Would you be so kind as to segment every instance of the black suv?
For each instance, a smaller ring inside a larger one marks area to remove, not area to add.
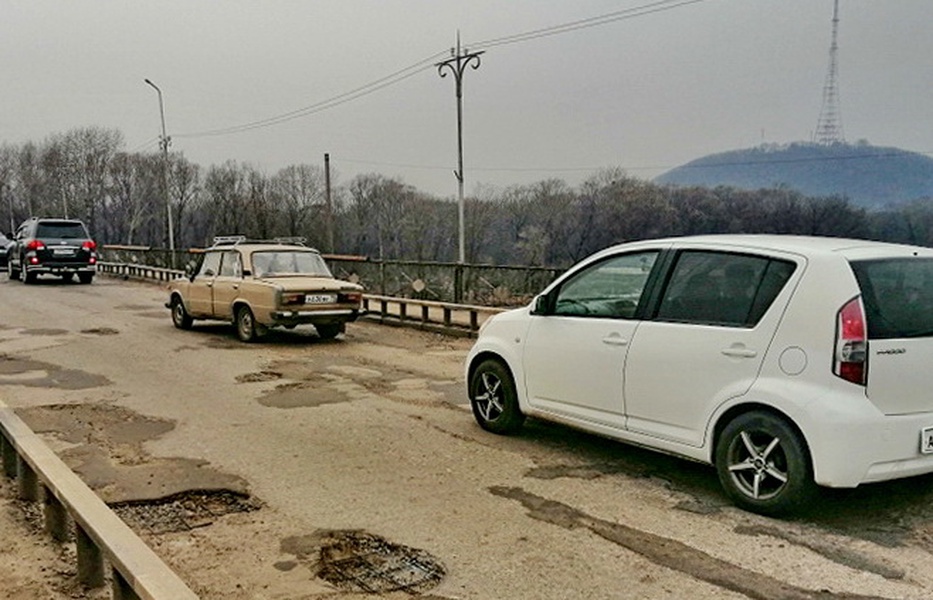
[[[76,273],[81,283],[90,284],[95,274],[97,261],[96,244],[91,238],[83,222],[73,219],[41,218],[34,217],[24,222],[15,232],[13,245],[9,248],[9,279],[19,278],[25,283],[33,283],[39,274],[55,274],[69,281]]]

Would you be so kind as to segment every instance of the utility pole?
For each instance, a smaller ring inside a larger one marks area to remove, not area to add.
[[[454,75],[457,107],[458,170],[453,173],[458,181],[458,215],[459,245],[458,262],[462,265],[466,262],[465,255],[465,235],[464,222],[465,218],[464,195],[464,182],[462,128],[462,80],[465,70],[469,66],[476,70],[480,65],[480,56],[484,51],[470,53],[466,48],[461,50],[460,43],[460,36],[458,31],[456,48],[451,49],[452,58],[436,64],[440,76],[444,78],[447,74],[446,69]]]
[[[163,156],[163,182],[165,194],[167,215],[168,236],[170,255],[170,265],[174,270],[176,263],[175,252],[173,219],[171,205],[171,195],[169,187],[169,164],[168,151],[170,140],[166,133],[163,99],[161,89],[147,78],[143,81],[152,87],[157,91],[160,111],[162,134],[160,140],[160,144]]]
[[[333,211],[331,191],[330,166],[330,160],[329,153],[324,153],[325,187],[326,217],[326,233],[327,251],[332,253],[335,252],[334,241],[334,226]]]

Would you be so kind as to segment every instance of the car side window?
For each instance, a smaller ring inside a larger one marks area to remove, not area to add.
[[[242,277],[242,271],[239,253],[235,251],[227,251],[222,254],[222,259],[219,274],[225,277]]]
[[[563,283],[554,297],[553,314],[564,316],[573,316],[629,319],[634,317],[646,285],[650,273],[658,256],[658,251],[649,251],[610,257],[586,268]]]
[[[796,267],[792,262],[757,256],[706,251],[684,251],[678,256],[658,309],[657,319],[678,322],[746,327],[754,327],[773,302]]]
[[[196,277],[213,277],[217,275],[219,271],[221,259],[221,252],[209,252],[205,254]]]

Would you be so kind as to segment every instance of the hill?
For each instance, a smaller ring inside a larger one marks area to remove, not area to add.
[[[788,145],[764,145],[760,147],[708,155],[666,172],[655,179],[656,184],[697,185],[708,187],[729,186],[745,189],[756,189],[786,186],[809,196],[845,196],[855,205],[870,208],[878,208],[933,196],[933,159],[925,155],[896,148],[873,146],[866,143],[822,145],[807,143],[795,143]]]

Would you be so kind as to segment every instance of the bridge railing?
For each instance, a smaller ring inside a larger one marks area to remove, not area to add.
[[[381,324],[409,326],[457,335],[475,336],[484,320],[492,315],[505,310],[505,308],[433,301],[420,299],[370,294],[363,294],[363,317],[372,320],[378,320]],[[169,281],[185,274],[181,270],[130,263],[99,262],[97,271],[120,277],[164,281]]]
[[[0,450],[4,474],[17,481],[17,496],[23,501],[43,503],[44,528],[56,541],[63,542],[69,539],[72,522],[77,559],[77,574],[79,582],[92,589],[106,586],[105,564],[111,567],[111,591],[113,600],[197,600],[198,596],[23,422],[11,409],[0,402]]]

